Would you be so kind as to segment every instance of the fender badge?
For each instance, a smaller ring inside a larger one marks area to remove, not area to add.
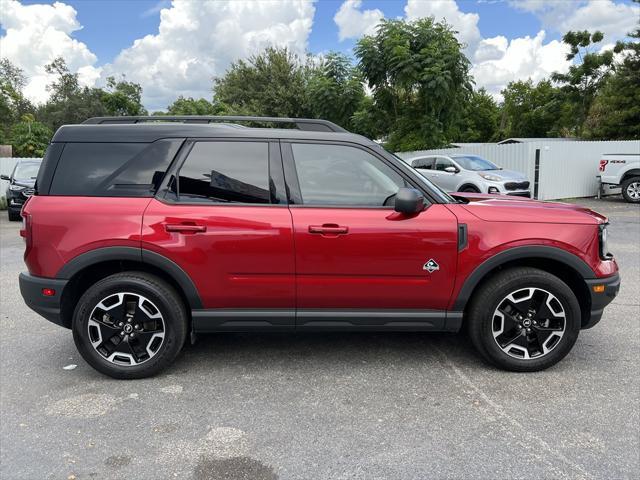
[[[431,259],[430,259],[424,264],[423,269],[424,270],[429,271],[427,272],[432,273],[439,270],[439,266],[435,260]]]

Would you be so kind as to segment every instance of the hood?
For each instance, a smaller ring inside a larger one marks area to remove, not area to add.
[[[546,202],[513,196],[469,193],[453,193],[453,197],[467,202],[463,207],[473,215],[485,221],[498,222],[554,223],[561,224],[599,224],[607,222],[607,218],[587,208],[572,204],[555,202]]]
[[[481,174],[489,174],[500,178],[505,181],[524,181],[528,180],[524,174],[520,172],[509,170],[486,170],[482,171],[476,171],[476,173]]]
[[[21,186],[27,188],[33,188],[35,185],[35,179],[26,179],[14,178],[13,183],[14,185]]]

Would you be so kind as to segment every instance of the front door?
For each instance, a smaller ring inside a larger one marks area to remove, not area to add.
[[[202,311],[194,312],[194,327],[201,331],[232,330],[271,327],[285,329],[294,327],[295,298],[293,233],[291,216],[287,206],[279,144],[262,140],[248,141],[191,141],[179,161],[179,170],[173,174],[164,197],[152,200],[144,214],[142,237],[142,247],[160,254],[170,259],[186,272],[196,286],[203,305]]]
[[[400,187],[410,186],[399,172],[372,151],[351,144],[282,143],[287,176],[294,203],[290,208],[293,219],[296,253],[297,328],[325,327],[329,328],[356,327],[441,328],[440,320],[450,298],[455,276],[457,255],[457,220],[445,205],[431,204],[420,214],[409,216],[394,212],[394,196]]]

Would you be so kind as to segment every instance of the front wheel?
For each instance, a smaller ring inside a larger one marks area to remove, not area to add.
[[[640,203],[640,177],[631,177],[624,181],[621,186],[624,199],[628,202],[633,203]]]
[[[521,267],[503,271],[488,279],[475,294],[468,312],[467,325],[471,339],[477,349],[488,361],[505,370],[526,372],[543,370],[555,364],[567,355],[577,340],[581,324],[580,307],[572,290],[560,279],[549,273],[535,268]]]
[[[123,379],[143,378],[154,375],[170,365],[179,353],[185,341],[187,329],[187,317],[182,300],[175,290],[163,280],[143,272],[124,272],[107,277],[94,284],[82,295],[75,309],[72,325],[74,341],[81,355],[93,368],[111,377]]]

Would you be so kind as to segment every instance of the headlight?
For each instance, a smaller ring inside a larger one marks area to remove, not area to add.
[[[608,245],[608,229],[607,231],[608,224],[602,224],[599,228],[599,252],[601,259],[607,260],[612,258],[614,256],[609,252]]]
[[[9,189],[12,191],[20,191],[24,189],[25,187],[19,185],[11,184],[13,185],[9,185]]]
[[[483,173],[478,174],[483,178],[487,180],[492,181],[498,182],[502,180],[503,179],[494,175]]]

